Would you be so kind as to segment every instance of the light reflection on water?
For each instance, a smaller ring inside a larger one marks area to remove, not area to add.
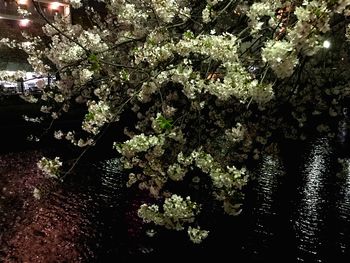
[[[263,219],[267,216],[274,215],[276,214],[275,207],[273,206],[275,194],[278,187],[278,176],[282,176],[283,172],[282,166],[279,160],[271,156],[265,156],[262,161],[261,168],[260,166],[260,171],[257,177],[257,184],[256,188],[257,192],[257,205],[254,209],[256,213],[257,219]],[[257,227],[264,230],[264,223],[258,220],[257,223]]]
[[[318,262],[323,262],[318,253],[321,250],[322,242],[320,238],[322,229],[324,226],[324,222],[321,213],[324,208],[323,203],[324,197],[324,190],[328,173],[329,173],[331,149],[329,141],[324,138],[320,138],[313,144],[310,152],[306,158],[304,166],[302,170],[302,182],[299,189],[296,212],[295,227],[295,231],[297,243],[297,258],[299,262],[309,262],[305,260],[311,257]]]
[[[341,172],[341,178],[339,179],[340,191],[339,199],[337,200],[337,204],[336,206],[338,211],[338,215],[340,223],[340,229],[338,239],[339,246],[341,253],[345,254],[349,252],[350,246],[349,242],[350,232],[349,226],[350,220],[350,158],[342,159],[343,168]]]
[[[125,176],[121,170],[121,165],[119,159],[114,158],[99,162],[96,166],[101,176],[101,188],[99,192],[100,197],[108,206],[112,208],[120,205],[120,200],[124,198],[125,180]]]
[[[279,187],[280,178],[284,175],[284,169],[281,160],[277,157],[266,155],[263,158],[257,170],[254,188],[254,196],[252,212],[251,211],[253,220],[252,225],[253,230],[248,242],[249,250],[257,257],[267,257],[268,252],[266,252],[271,245],[277,231],[275,222],[277,221],[278,213],[278,209],[276,206],[277,198],[277,191]]]

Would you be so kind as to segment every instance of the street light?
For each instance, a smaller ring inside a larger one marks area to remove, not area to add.
[[[23,19],[19,20],[19,26],[22,27],[27,27],[29,25],[30,21],[29,19]]]
[[[330,48],[331,44],[332,43],[328,40],[325,40],[323,43],[323,47],[327,49]]]

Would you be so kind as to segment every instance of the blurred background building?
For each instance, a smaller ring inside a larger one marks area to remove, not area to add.
[[[7,35],[12,36],[18,36],[21,30],[29,30],[40,33],[39,28],[45,23],[45,19],[41,16],[45,16],[48,20],[52,21],[56,15],[64,17],[70,20],[70,7],[68,1],[34,0],[0,0],[0,28],[3,37]],[[18,11],[19,9],[24,10],[19,12]]]
[[[0,0],[0,38],[6,38],[19,40],[23,39],[22,34],[24,32],[34,36],[39,36],[43,34],[41,27],[49,21],[53,21],[55,16],[60,16],[65,18],[69,22],[71,22],[71,10],[68,0],[58,0],[54,1],[48,0]],[[11,49],[5,46],[0,46],[0,71],[12,71],[23,70],[28,72],[28,75],[33,75],[31,67],[26,60],[27,56],[23,51],[15,49]],[[35,88],[35,85],[29,81],[22,83],[8,83],[0,80],[0,92],[13,93],[23,92],[24,89],[31,90]]]

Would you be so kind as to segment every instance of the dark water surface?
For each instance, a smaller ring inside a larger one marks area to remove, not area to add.
[[[246,198],[242,214],[236,218],[219,216],[210,222],[214,224],[211,234],[201,246],[192,245],[183,233],[170,233],[162,230],[153,238],[147,237],[144,232],[147,228],[136,215],[137,209],[141,203],[147,201],[147,197],[136,193],[128,193],[125,188],[125,177],[119,169],[118,159],[110,158],[96,162],[86,161],[77,169],[77,173],[73,175],[61,185],[42,184],[45,180],[35,166],[35,161],[41,157],[41,151],[31,151],[6,154],[0,155],[0,194],[0,262],[134,262],[138,260],[151,260],[159,262],[168,259],[185,261],[192,257],[202,261],[210,257],[219,259],[229,257],[236,262],[350,262],[350,159],[346,154],[345,141],[341,142],[323,138],[317,138],[304,143],[284,145],[281,157],[265,156],[254,171],[254,179],[246,189]],[[48,192],[39,200],[32,199],[32,189],[39,184]]]
[[[250,190],[250,196],[246,204],[246,217],[252,221],[247,230],[248,241],[247,262],[266,262],[270,260],[278,260],[282,262],[350,262],[350,158],[346,157],[347,146],[326,138],[318,138],[301,145],[288,145],[283,158],[264,156],[257,174],[257,178]]]

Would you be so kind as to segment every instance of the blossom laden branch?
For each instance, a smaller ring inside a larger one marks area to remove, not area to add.
[[[349,26],[346,18],[350,13],[350,1],[274,1],[270,0],[252,1],[218,0],[197,1],[177,0],[104,0],[104,19],[91,18],[91,25],[70,25],[58,19],[44,28],[49,44],[36,37],[30,45],[4,40],[0,42],[11,47],[20,47],[29,54],[29,59],[36,71],[59,73],[59,79],[43,87],[40,99],[45,103],[41,109],[56,119],[76,103],[86,111],[81,121],[81,129],[76,131],[55,131],[56,139],[65,139],[84,149],[63,177],[70,173],[85,153],[115,124],[129,139],[116,138],[113,147],[120,156],[121,163],[129,177],[128,187],[137,186],[155,198],[157,204],[143,204],[138,211],[144,221],[170,229],[186,231],[193,243],[201,243],[210,233],[199,226],[205,209],[200,203],[209,202],[218,205],[229,215],[240,215],[244,188],[248,182],[250,171],[249,162],[276,151],[273,137],[282,134],[287,138],[304,138],[310,117],[320,113],[336,119],[342,111],[340,103],[350,96],[349,88],[343,85],[350,80],[346,75],[348,68],[346,53],[348,48]],[[334,61],[327,61],[325,54],[334,55],[340,62],[338,66],[345,74],[334,74]],[[336,32],[338,38],[332,40],[337,48],[325,50],[322,43]],[[331,128],[321,122],[315,130],[331,135]],[[56,169],[60,161],[52,164],[46,159],[40,166]],[[205,195],[197,193],[200,185],[208,189]],[[83,2],[76,0],[71,2],[74,7],[81,7]],[[188,194],[181,195],[175,190],[180,188]],[[94,10],[89,8],[89,14],[99,16]],[[290,113],[287,117],[283,107],[288,107]],[[126,115],[128,122],[121,122]],[[335,23],[334,19],[344,21]]]

